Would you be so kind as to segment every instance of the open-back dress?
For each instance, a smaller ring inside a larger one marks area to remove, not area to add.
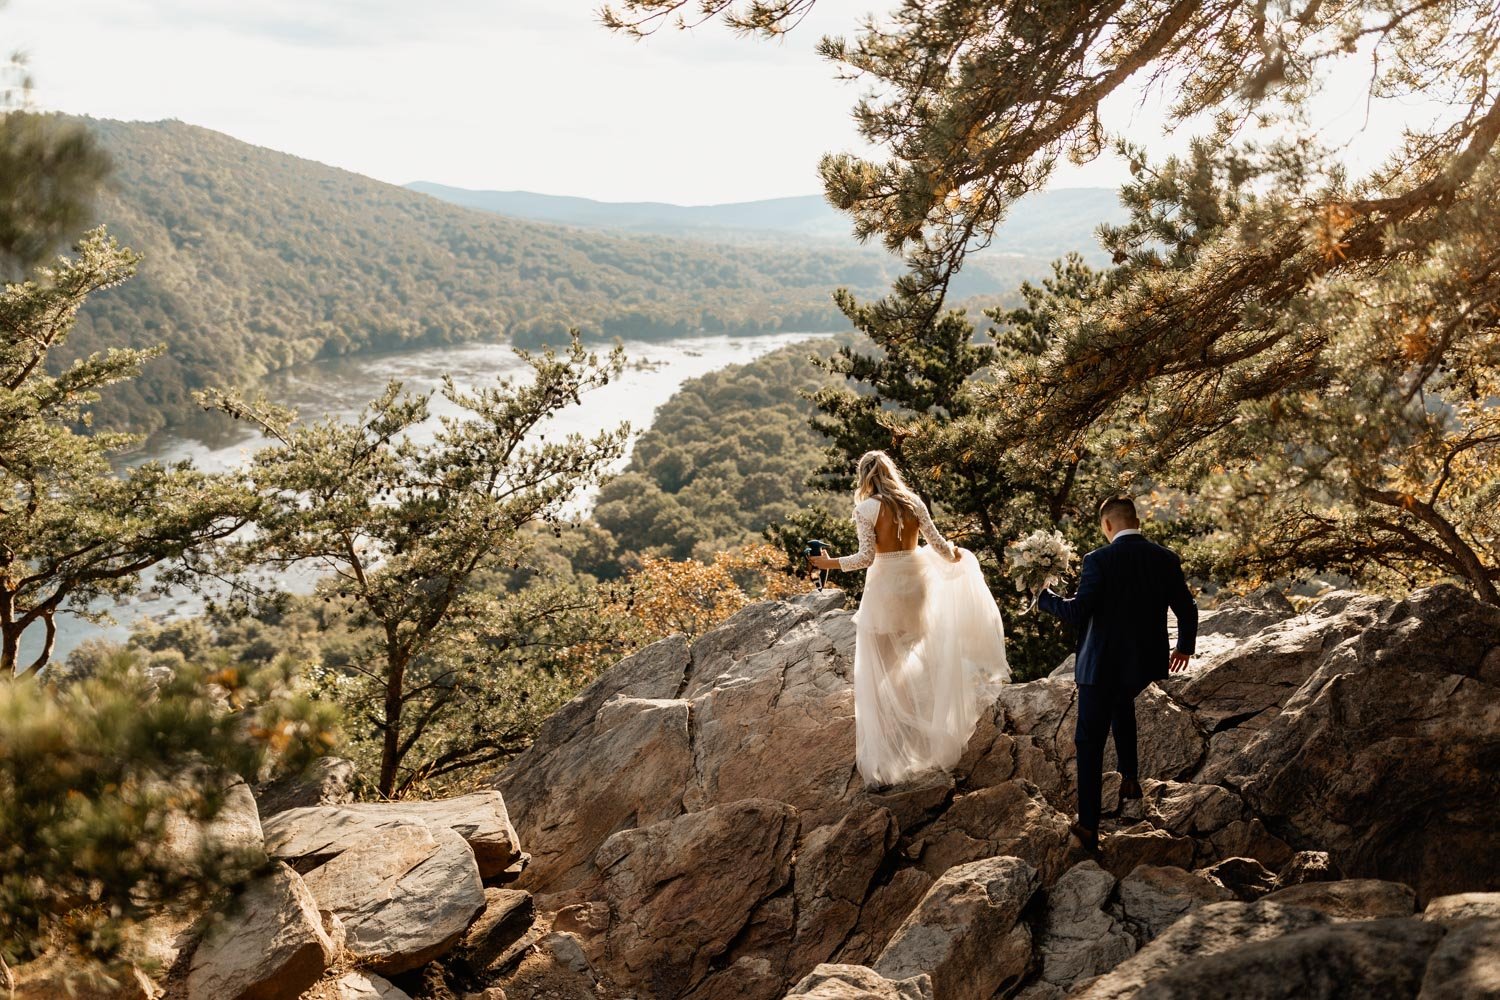
[[[854,677],[856,720],[856,764],[867,787],[897,784],[925,771],[950,769],[958,763],[982,710],[994,700],[997,686],[1009,680],[1001,615],[974,556],[966,551],[954,562],[954,548],[938,531],[924,505],[919,511],[918,528],[928,544],[906,551],[876,552],[876,523],[884,506],[878,498],[867,498],[856,507],[854,516],[860,545],[858,552],[838,559],[842,571],[870,568],[857,614]]]

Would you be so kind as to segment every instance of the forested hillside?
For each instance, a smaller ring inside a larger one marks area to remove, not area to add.
[[[826,442],[809,424],[815,407],[803,396],[830,381],[808,358],[831,354],[839,344],[853,341],[852,336],[793,345],[742,365],[731,366],[684,384],[677,394],[658,410],[652,426],[637,440],[627,472],[601,487],[594,519],[613,534],[622,552],[655,554],[679,558],[710,553],[760,538],[765,529],[784,522],[810,503],[832,500],[806,483],[823,460]]]
[[[882,258],[852,252],[719,246],[650,236],[619,236],[523,222],[450,205],[427,196],[178,122],[134,123],[88,120],[116,165],[111,188],[98,202],[97,220],[144,257],[138,278],[89,301],[63,362],[104,347],[167,344],[167,354],[149,363],[143,377],[111,393],[98,412],[100,422],[149,430],[169,422],[191,405],[189,391],[206,385],[240,383],[296,362],[330,354],[484,338],[510,338],[521,344],[559,337],[572,325],[592,336],[670,336],[693,331],[832,330],[848,326],[829,296],[840,284],[875,291],[889,279]]]

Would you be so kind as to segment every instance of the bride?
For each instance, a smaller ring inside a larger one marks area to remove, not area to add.
[[[1009,679],[1001,617],[973,554],[952,545],[938,532],[923,501],[910,489],[886,453],[872,450],[858,462],[854,517],[860,546],[857,554],[836,558],[818,554],[809,560],[815,568],[849,571],[870,567],[857,616],[854,674],[857,766],[867,788],[897,784],[927,769],[951,769],[958,762],[973,731],[980,709],[993,699],[996,687]],[[918,532],[929,545],[918,548]]]

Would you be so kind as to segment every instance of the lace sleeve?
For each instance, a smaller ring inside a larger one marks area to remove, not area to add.
[[[944,557],[951,560],[955,553],[955,548],[937,529],[925,505],[921,505],[919,512],[919,524],[921,535],[931,547]]]
[[[858,551],[854,554],[838,558],[839,569],[843,571],[851,571],[866,568],[873,562],[876,548],[876,520],[881,502],[872,498],[863,502],[855,508],[854,517],[859,545]]]

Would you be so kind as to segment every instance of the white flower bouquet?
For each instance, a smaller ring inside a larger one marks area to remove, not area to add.
[[[1039,530],[1007,546],[1008,573],[1013,580],[1019,592],[1033,594],[1033,603],[1022,613],[1027,613],[1036,606],[1036,597],[1043,589],[1058,583],[1077,561],[1077,552],[1060,532]]]

